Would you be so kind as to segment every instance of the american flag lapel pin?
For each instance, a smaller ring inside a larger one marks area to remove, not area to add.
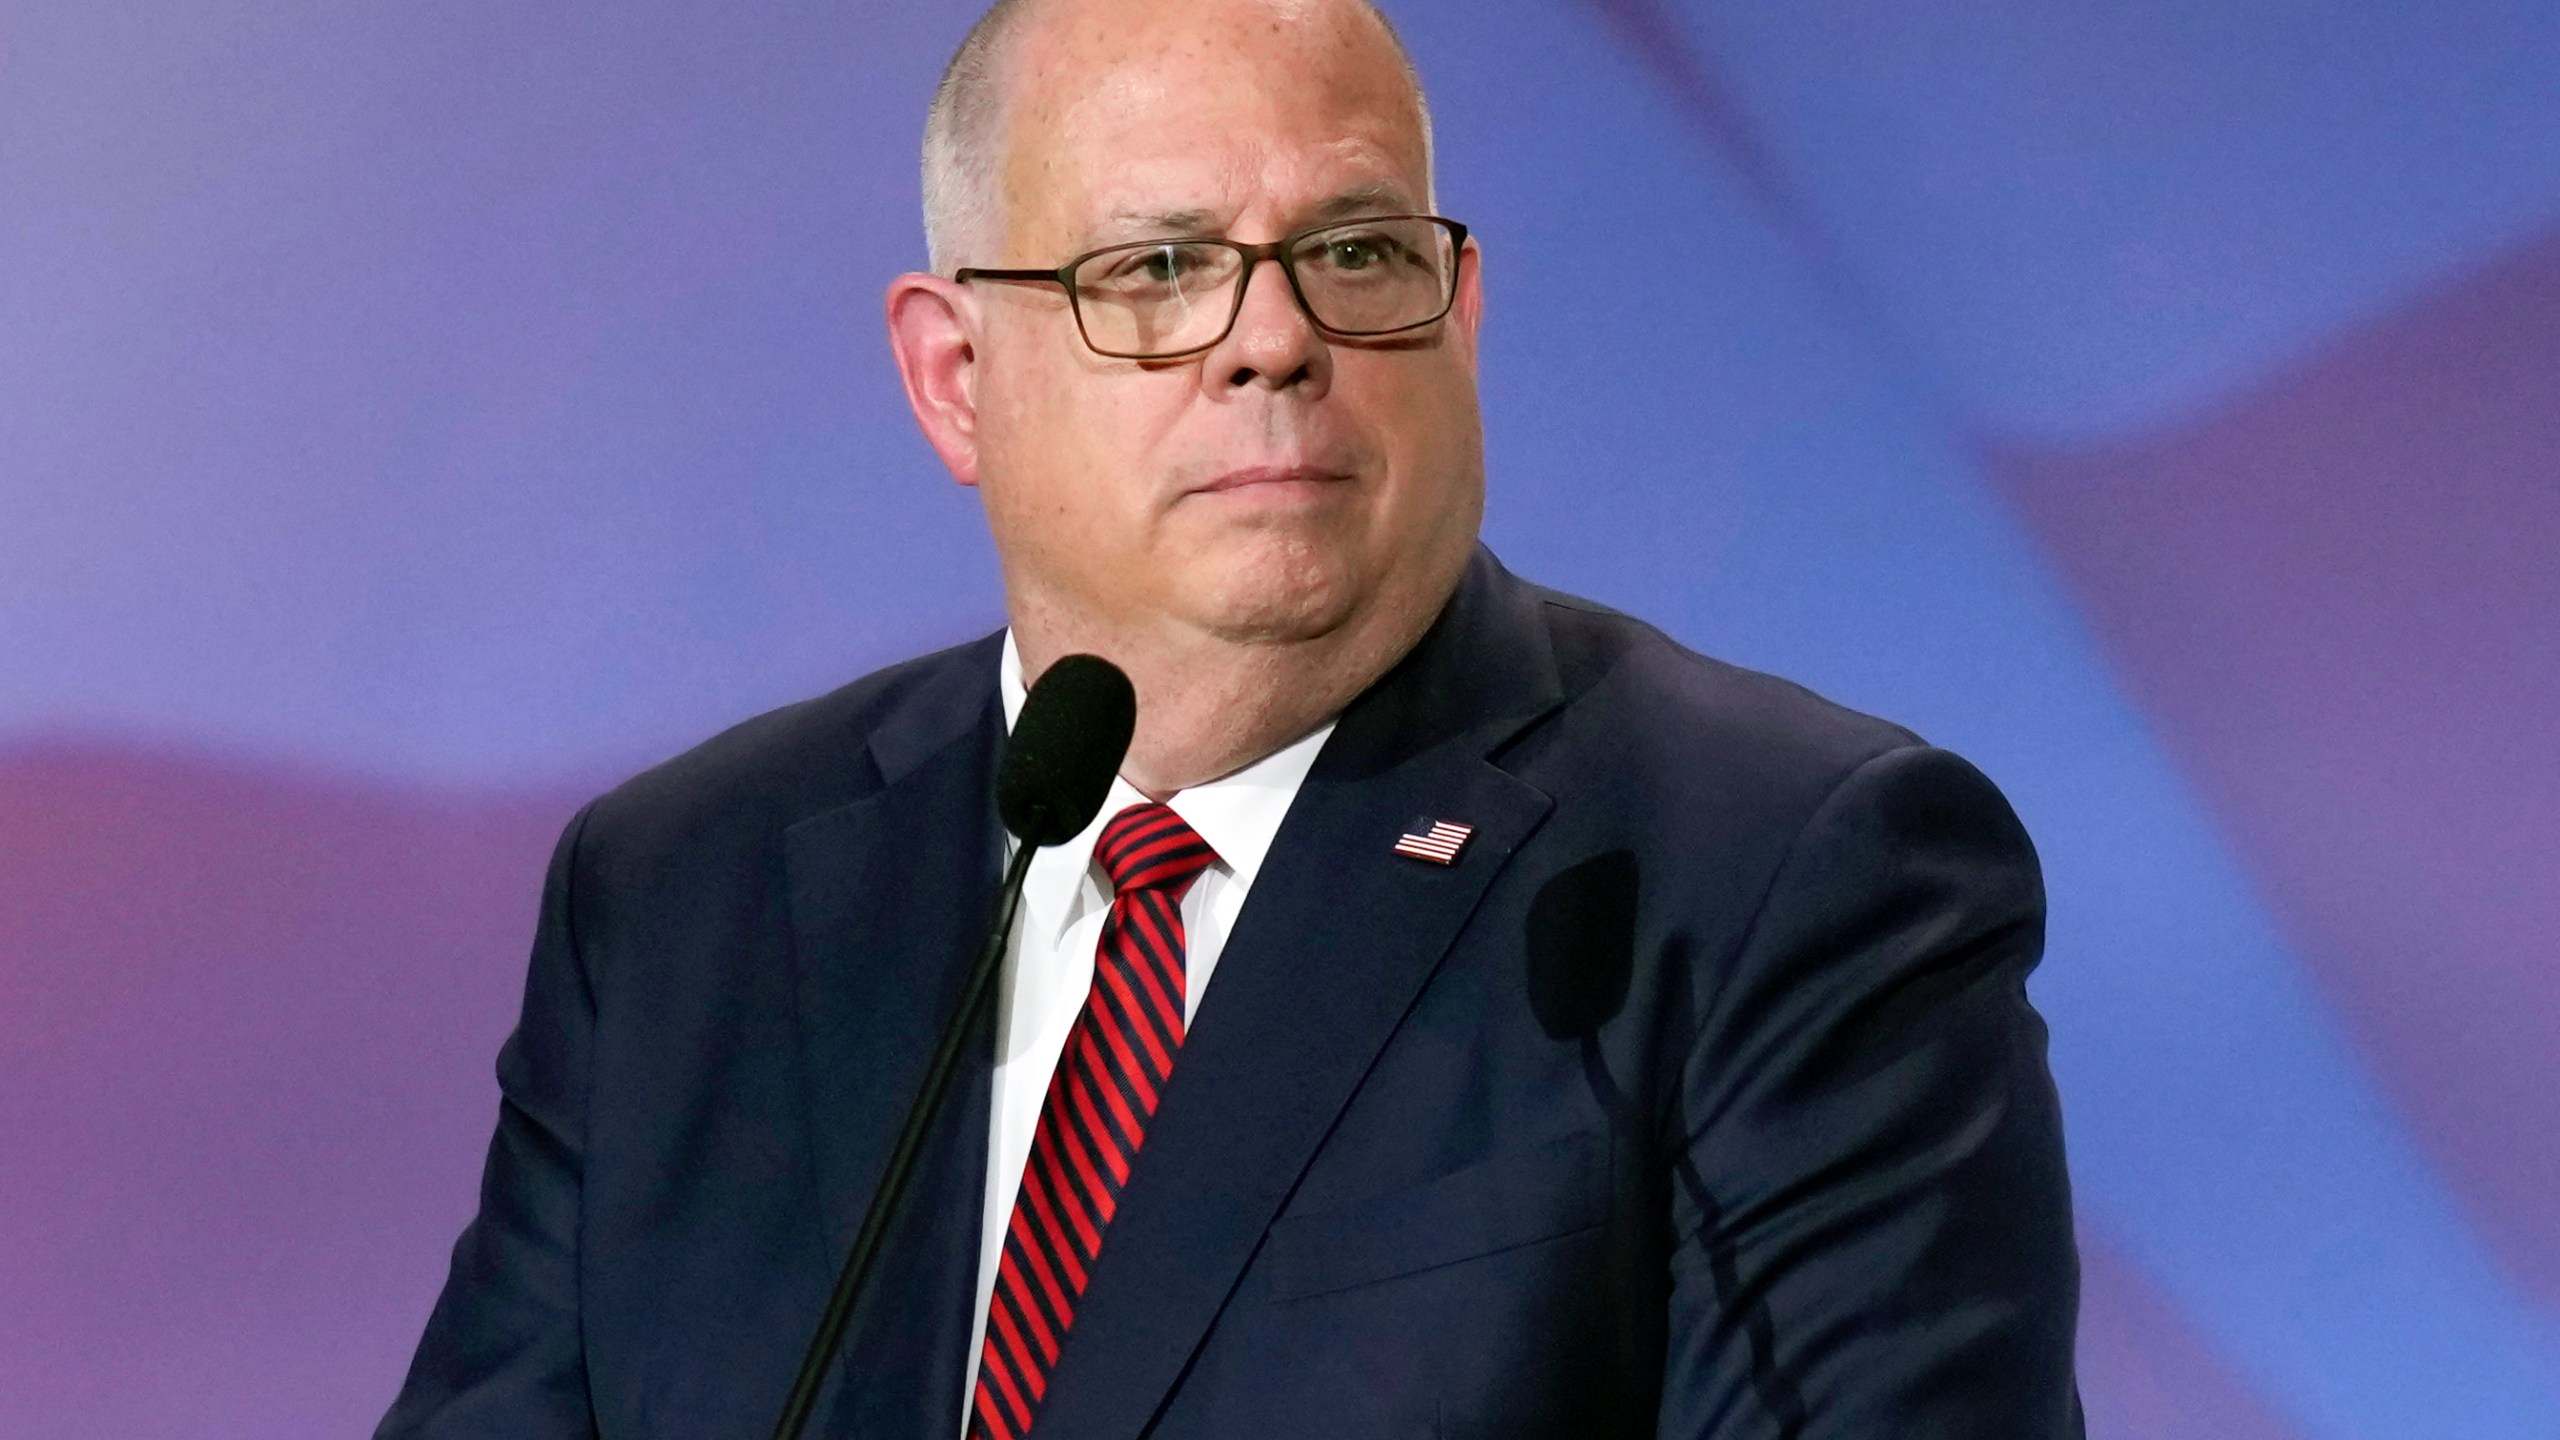
[[[1472,826],[1461,822],[1421,817],[1412,822],[1392,846],[1395,855],[1447,866],[1452,864],[1472,833]]]

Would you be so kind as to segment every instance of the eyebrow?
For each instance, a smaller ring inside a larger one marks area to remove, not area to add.
[[[1134,239],[1191,237],[1207,233],[1217,220],[1217,215],[1205,208],[1162,211],[1123,210],[1112,213],[1095,232],[1095,238],[1124,235]],[[1364,212],[1403,212],[1416,207],[1400,184],[1382,180],[1343,191],[1315,205],[1306,215],[1317,222],[1354,216]]]
[[[1420,207],[1393,181],[1380,181],[1354,188],[1319,204],[1311,214],[1319,220],[1345,217],[1368,211],[1411,211]]]
[[[1214,222],[1215,216],[1205,208],[1174,211],[1116,212],[1106,220],[1096,233],[1122,233],[1147,236],[1182,236],[1200,233]]]

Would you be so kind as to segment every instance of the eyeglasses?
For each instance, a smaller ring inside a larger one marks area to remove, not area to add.
[[[1277,261],[1301,306],[1318,327],[1336,336],[1360,338],[1398,334],[1434,324],[1451,309],[1467,228],[1458,222],[1430,215],[1398,214],[1343,221],[1305,229],[1263,245],[1209,238],[1181,238],[1117,245],[1077,256],[1055,270],[961,268],[953,279],[1057,284],[1065,289],[1084,342],[1103,356],[1126,359],[1170,359],[1210,349],[1231,332],[1253,269],[1265,259]]]

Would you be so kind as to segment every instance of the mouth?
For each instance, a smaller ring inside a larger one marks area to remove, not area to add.
[[[1193,490],[1195,494],[1281,497],[1322,493],[1351,479],[1347,473],[1305,465],[1246,466],[1219,474]]]

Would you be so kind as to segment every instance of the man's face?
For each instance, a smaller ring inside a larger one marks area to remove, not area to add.
[[[1054,286],[976,285],[984,315],[976,364],[977,479],[1016,602],[1051,606],[1112,631],[1172,625],[1247,644],[1316,638],[1379,606],[1436,606],[1471,550],[1482,511],[1480,423],[1475,388],[1476,262],[1467,256],[1453,313],[1431,329],[1368,342],[1326,337],[1301,310],[1276,262],[1254,267],[1233,331],[1210,351],[1166,362],[1105,359],[1082,342],[1063,291]],[[1355,7],[1196,0],[1068,3],[1039,20],[1018,51],[1004,173],[1005,254],[985,263],[1038,269],[1113,243],[1193,234],[1266,242],[1324,219],[1425,209],[1428,164],[1410,86],[1386,36]]]

